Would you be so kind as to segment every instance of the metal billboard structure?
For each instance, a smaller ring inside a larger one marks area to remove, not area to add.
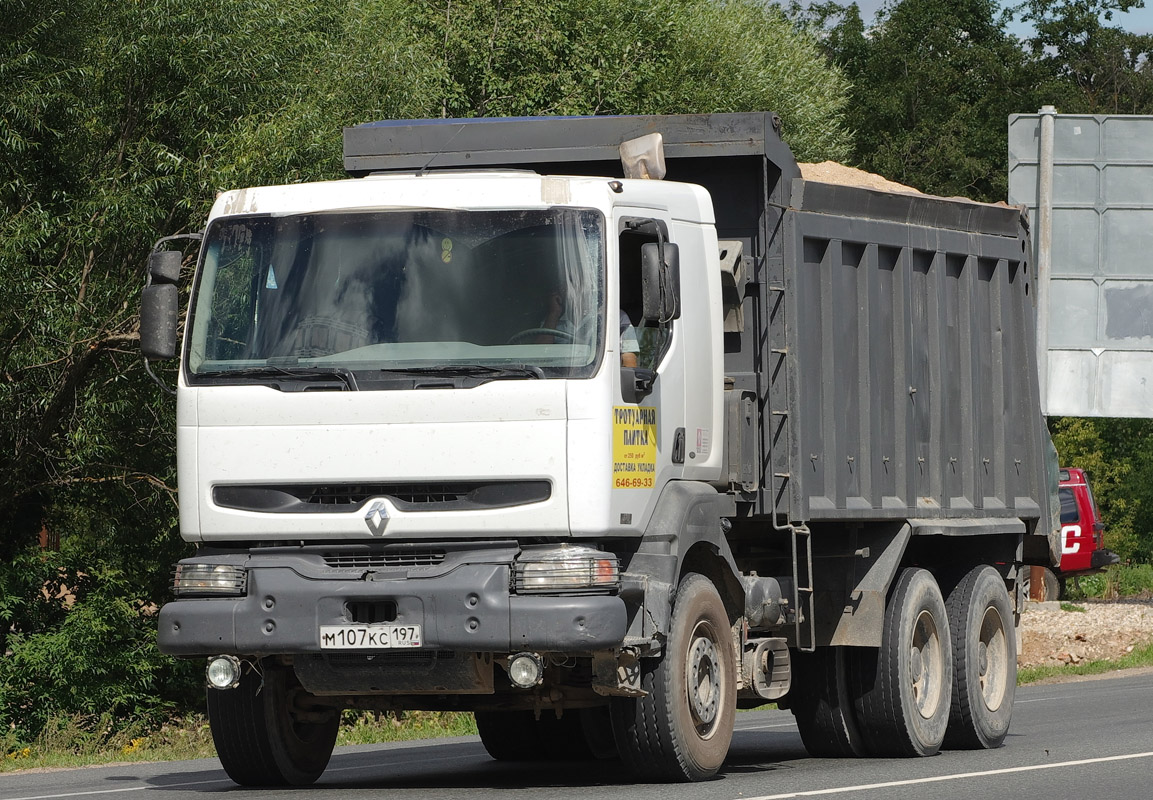
[[[1153,417],[1153,116],[1095,115],[1064,115],[1047,106],[1036,114],[1009,117],[1009,203],[1027,206],[1033,223],[1038,313],[1038,339],[1042,409],[1048,415],[1099,417]]]

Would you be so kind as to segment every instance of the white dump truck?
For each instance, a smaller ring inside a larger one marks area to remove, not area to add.
[[[794,712],[805,746],[818,756],[927,755],[943,747],[998,747],[1009,729],[1016,674],[1014,626],[1023,563],[1053,564],[1056,463],[1039,408],[1027,225],[1019,209],[803,180],[772,113],[730,115],[405,121],[363,125],[345,131],[346,180],[232,190],[219,196],[206,223],[179,343],[180,253],[165,239],[152,255],[142,306],[141,347],[149,361],[180,356],[176,411],[181,534],[197,551],[175,567],[174,598],[158,615],[162,651],[207,661],[208,718],[224,769],[241,785],[305,784],[323,774],[343,709],[470,711],[493,758],[619,757],[641,779],[700,780],[723,768],[737,709],[774,701]]]

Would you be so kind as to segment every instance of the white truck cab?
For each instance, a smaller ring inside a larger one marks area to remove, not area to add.
[[[710,198],[700,187],[663,182],[543,176],[519,171],[376,176],[326,183],[244,189],[220,195],[209,218],[195,282],[178,395],[181,532],[191,541],[376,541],[504,536],[593,538],[643,532],[664,483],[685,478],[715,482],[721,477],[721,407],[720,274]],[[643,326],[641,247],[674,242],[680,253],[681,306],[677,318]],[[630,338],[651,390],[636,398],[636,369],[621,368],[621,335]]]

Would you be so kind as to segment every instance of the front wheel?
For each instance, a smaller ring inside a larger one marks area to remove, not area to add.
[[[210,728],[219,758],[228,776],[238,784],[248,786],[306,785],[315,782],[326,768],[335,744],[340,720],[339,709],[312,705],[307,702],[310,697],[297,682],[291,669],[266,667],[261,672],[247,666],[239,685],[231,690],[207,689],[207,706]]]
[[[638,776],[655,780],[684,781],[702,780],[713,776],[723,764],[731,741],[736,704],[736,674],[734,648],[729,620],[717,590],[705,576],[691,573],[682,579],[673,604],[669,638],[661,658],[643,660],[641,682],[648,695],[637,698],[613,698],[611,707],[613,730],[622,761]]]
[[[947,605],[954,657],[951,716],[945,742],[946,747],[958,749],[994,748],[1000,746],[1007,734],[1011,718],[1017,673],[1016,639],[1008,593],[1002,576],[991,566],[980,566],[969,572],[949,595]]]

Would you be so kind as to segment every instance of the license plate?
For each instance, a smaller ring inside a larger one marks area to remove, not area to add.
[[[355,624],[351,625],[320,625],[320,645],[322,649],[333,649],[337,650],[406,648],[421,647],[421,625],[366,624]]]

